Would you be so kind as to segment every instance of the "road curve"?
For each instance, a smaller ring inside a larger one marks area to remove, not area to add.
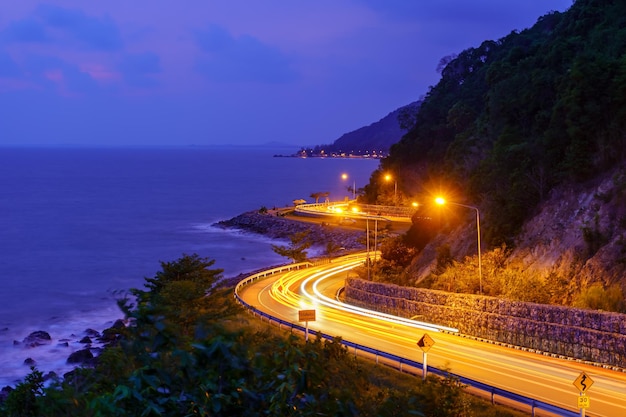
[[[297,323],[299,310],[316,309],[316,321],[308,324],[310,330],[338,336],[346,340],[416,361],[422,362],[423,354],[415,343],[426,333],[436,342],[428,352],[428,366],[447,370],[458,375],[577,412],[577,400],[580,393],[574,385],[576,378],[583,372],[593,380],[593,386],[586,391],[591,403],[585,414],[592,417],[626,417],[626,375],[621,372],[480,341],[457,335],[455,330],[374,312],[338,302],[336,296],[351,269],[363,263],[364,258],[344,257],[325,264],[274,275],[241,288],[239,294],[243,301],[265,313],[286,321]]]

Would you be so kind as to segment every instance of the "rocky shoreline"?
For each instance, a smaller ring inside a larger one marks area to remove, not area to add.
[[[312,222],[286,215],[284,211],[278,210],[272,210],[265,213],[255,211],[247,212],[234,217],[214,224],[214,226],[226,229],[237,229],[247,232],[261,234],[273,239],[287,239],[297,232],[310,231],[309,237],[315,246],[323,250],[327,243],[331,242],[340,249],[334,255],[338,255],[363,249],[364,231],[345,228],[327,223]],[[101,333],[92,329],[86,329],[83,334],[74,335],[70,338],[56,339],[45,331],[36,331],[27,336],[22,341],[14,340],[13,345],[17,348],[23,348],[26,358],[23,362],[25,366],[37,366],[37,361],[32,358],[36,352],[37,348],[56,344],[57,348],[69,348],[76,345],[76,350],[68,353],[67,364],[77,366],[93,366],[100,352],[108,346],[117,342],[120,330],[124,328],[126,323],[119,319],[111,328],[105,330]],[[222,286],[234,286],[242,277],[224,278]],[[0,401],[8,395],[12,387],[7,386],[0,388]],[[58,377],[53,371],[45,375],[45,379],[52,379]]]
[[[26,357],[22,364],[27,367],[37,367],[38,363],[34,358],[42,353],[37,349],[54,346],[58,349],[69,349],[66,363],[70,368],[94,366],[98,356],[104,349],[117,343],[120,338],[120,334],[127,325],[119,318],[112,326],[100,332],[90,328],[86,329],[82,334],[73,334],[69,337],[57,339],[48,332],[41,330],[32,332],[21,341],[17,340],[12,341],[15,348],[23,349]],[[0,402],[4,400],[14,387],[8,385],[0,388]],[[45,381],[61,378],[55,371],[49,371],[43,375]],[[70,370],[63,374],[62,378],[68,378],[74,371]]]
[[[287,239],[294,234],[305,231],[310,231],[309,237],[312,241],[314,246],[325,247],[327,243],[332,242],[344,252],[364,249],[363,240],[365,235],[365,231],[344,228],[325,222],[318,223],[305,221],[294,216],[287,216],[278,211],[270,211],[263,213],[256,211],[251,211],[239,215],[228,220],[217,222],[213,226],[224,228],[232,228],[263,235],[275,239]]]

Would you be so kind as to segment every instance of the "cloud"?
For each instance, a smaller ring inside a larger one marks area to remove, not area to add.
[[[83,11],[75,9],[68,9],[51,5],[40,5],[36,13],[48,27],[57,29],[66,34],[69,38],[79,42],[82,46],[92,49],[106,51],[117,50],[122,48],[123,44],[119,29],[115,22],[108,16],[102,17],[93,17],[86,15]]]
[[[284,83],[292,81],[297,78],[297,74],[292,68],[290,58],[278,49],[262,42],[253,36],[245,35],[236,38],[220,26],[210,25],[207,29],[195,31],[195,40],[203,53],[197,61],[197,70],[211,80],[217,82],[232,82]]]
[[[39,5],[31,15],[19,20],[11,22],[4,31],[2,38],[7,42],[16,43],[51,43],[98,51],[112,51],[122,49],[123,43],[120,31],[114,20],[107,16],[101,17],[93,17],[78,9],[70,9],[52,5]]]
[[[0,50],[0,78],[4,77],[11,78],[17,78],[20,74],[20,70],[18,66],[15,62],[10,55]]]
[[[158,82],[154,76],[162,72],[162,70],[159,56],[155,53],[151,52],[145,52],[145,53],[125,55],[119,67],[123,77],[128,84],[135,87],[150,87],[157,86]]]
[[[3,34],[4,39],[9,42],[28,42],[43,43],[49,40],[44,27],[39,20],[31,17],[17,21],[11,22]]]
[[[24,61],[22,71],[28,75],[28,79],[31,84],[36,85],[41,89],[55,91],[64,96],[84,95],[96,92],[100,90],[99,86],[90,75],[83,71],[75,65],[53,56],[43,55],[31,55]]]

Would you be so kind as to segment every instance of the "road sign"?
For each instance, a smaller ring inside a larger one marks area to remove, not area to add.
[[[299,310],[299,321],[302,322],[315,321],[316,319],[316,310]]]
[[[589,397],[583,394],[578,397],[577,406],[580,409],[584,409],[589,408],[590,404],[590,402]]]
[[[433,346],[435,342],[434,341],[428,334],[424,334],[417,342],[417,346],[421,348],[423,352],[428,352],[429,349]]]
[[[594,382],[585,372],[581,372],[581,373],[576,379],[573,383],[576,388],[582,393],[586,392],[591,386]]]

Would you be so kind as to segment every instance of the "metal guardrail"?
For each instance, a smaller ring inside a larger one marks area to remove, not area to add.
[[[462,384],[489,394],[492,404],[496,404],[496,396],[529,407],[532,416],[535,416],[535,410],[542,410],[560,417],[579,417],[579,413],[551,404],[482,383],[478,381],[429,366],[428,371],[433,374],[443,377],[454,377]],[[275,322],[280,328],[285,327],[305,333],[306,327],[274,317],[243,301],[239,295],[239,290],[248,284],[275,274],[297,269],[307,268],[314,265],[308,261],[302,263],[286,265],[257,273],[250,276],[239,282],[235,288],[234,295],[237,301],[254,315],[267,318],[269,323]],[[350,349],[354,349],[355,357],[361,352],[374,356],[377,364],[382,357],[403,373],[404,366],[423,371],[423,364],[419,362],[342,339],[342,344]],[[334,336],[323,333],[317,332],[323,339],[333,340]],[[349,255],[341,259],[353,257],[357,258],[363,255]]]

